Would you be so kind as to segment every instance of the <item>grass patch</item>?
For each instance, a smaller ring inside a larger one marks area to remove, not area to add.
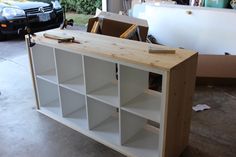
[[[93,15],[87,15],[74,13],[68,12],[70,13],[66,13],[67,20],[68,19],[73,19],[75,24],[76,25],[81,26],[85,26],[88,22],[89,18],[93,17]]]

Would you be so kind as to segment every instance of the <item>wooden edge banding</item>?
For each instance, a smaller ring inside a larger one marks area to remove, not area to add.
[[[169,49],[158,49],[150,47],[149,48],[148,52],[154,54],[175,54],[175,50]]]
[[[163,157],[169,157],[178,156],[181,154],[188,144],[189,135],[191,122],[191,117],[192,109],[193,97],[195,86],[197,63],[198,54],[195,54],[185,61],[175,67],[171,69],[169,76],[168,98],[165,109],[165,123],[164,121],[165,127],[164,144],[165,148],[163,153],[164,153]]]
[[[91,30],[91,33],[97,33],[98,31],[99,26],[99,22],[97,21],[95,21]]]
[[[74,37],[72,36],[64,36],[66,35],[61,36],[48,33],[44,33],[43,36],[46,38],[57,40],[74,40]]]
[[[135,34],[134,33],[137,29],[138,26],[137,25],[133,25],[129,27],[120,37],[120,38],[127,39],[133,35],[131,34]]]
[[[31,74],[32,78],[32,82],[34,91],[36,106],[36,108],[39,110],[40,109],[38,97],[36,87],[36,79],[34,75],[33,60],[32,62],[31,48],[29,46],[29,38],[25,38],[26,45],[28,52],[29,61]]]
[[[160,151],[160,155],[163,155],[159,157],[165,157],[166,153],[165,151],[166,149],[166,134],[167,126],[167,122],[168,118],[167,120],[168,106],[169,90],[170,74],[171,73],[167,71],[167,73],[166,71],[163,77],[163,80],[164,80],[162,86],[162,94],[163,94],[162,98],[163,100],[161,106],[162,104],[161,109],[162,116],[161,120],[162,126],[160,126],[160,129],[162,136],[160,140],[159,138],[160,142],[162,142],[162,146]]]

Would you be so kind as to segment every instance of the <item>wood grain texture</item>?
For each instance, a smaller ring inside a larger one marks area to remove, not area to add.
[[[95,21],[91,31],[91,33],[97,33],[99,28],[99,22],[97,21]]]
[[[29,38],[26,38],[25,43],[26,41],[26,45],[28,52],[27,50],[29,59],[30,70],[32,78],[33,90],[34,88],[35,95],[35,99],[36,107],[37,109],[41,108],[39,106],[39,102],[37,94],[36,83],[36,79],[34,74],[35,72],[33,66],[32,54],[31,49],[29,46]]]
[[[188,139],[189,135],[191,119],[193,96],[194,91],[195,87],[195,81],[197,61],[197,54],[181,64],[172,69],[169,74],[169,79],[168,98],[165,111],[165,117],[164,130],[165,134],[164,141],[164,152],[163,157],[178,157],[186,147],[188,143]]]
[[[165,70],[169,71],[169,70],[195,54],[195,52],[187,50],[179,49],[173,49],[177,52],[174,54],[164,54],[166,53],[152,54],[148,53],[150,45],[151,46],[156,49],[171,49],[167,47],[151,44],[134,41],[101,35],[91,33],[83,32],[72,30],[61,30],[57,29],[48,31],[46,32],[50,34],[70,36],[69,35],[75,36],[75,39],[81,42],[81,44],[65,43],[59,43],[55,40],[43,37],[44,32],[37,33],[33,40],[40,44],[40,43],[46,45],[56,48],[58,48],[88,56],[100,57],[117,62],[136,64],[144,66],[153,68],[157,68],[161,70]]]
[[[57,40],[72,40],[75,38],[72,36],[65,36],[67,35],[60,36],[52,34],[44,33],[44,37],[47,38]]]
[[[137,28],[138,26],[137,25],[133,25],[123,33],[120,37],[120,38],[127,39],[131,37],[135,32],[136,30],[137,32]]]

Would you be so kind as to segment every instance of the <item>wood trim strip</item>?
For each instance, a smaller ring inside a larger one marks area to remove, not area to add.
[[[31,48],[29,46],[29,38],[26,37],[25,40],[26,45],[28,52],[27,50],[28,54],[29,62],[32,79],[32,82],[34,91],[36,106],[36,107],[39,111],[40,108],[39,101],[36,88],[36,77],[35,79],[33,64],[31,52],[32,52]]]

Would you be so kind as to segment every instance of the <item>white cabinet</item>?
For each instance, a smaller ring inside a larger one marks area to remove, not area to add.
[[[60,44],[55,41],[49,39],[41,40],[36,39],[41,36],[39,32],[35,38],[36,46],[30,49],[29,54],[32,61],[32,68],[36,91],[38,99],[39,111],[44,114],[82,133],[87,136],[96,140],[128,156],[141,157],[177,157],[183,150],[187,144],[187,139],[190,126],[191,108],[195,77],[196,68],[197,54],[193,52],[185,53],[186,50],[176,50],[177,54],[167,54],[167,56],[161,56],[157,54],[157,58],[146,55],[140,60],[133,58],[124,58],[126,53],[122,52],[122,57],[114,58],[107,57],[110,55],[101,55],[102,52],[111,53],[117,49],[101,46],[102,41],[109,45],[115,45],[109,43],[115,41],[119,47],[122,45],[122,50],[128,49],[128,54],[134,49],[139,58],[145,50],[141,49],[149,44],[98,36],[103,39],[97,40],[93,39],[99,35],[93,35],[86,33],[80,33],[82,43],[75,48],[69,44]],[[153,72],[159,74],[161,78],[160,86],[161,91],[149,90],[149,72]],[[92,49],[94,43],[88,46],[88,40],[100,41],[96,46],[100,45],[102,49]],[[150,59],[154,58],[156,63],[148,62],[151,66],[144,65],[145,57]],[[163,63],[158,61],[159,57],[163,59]],[[83,43],[84,38],[88,38],[85,43]],[[159,62],[164,66],[159,66]]]

